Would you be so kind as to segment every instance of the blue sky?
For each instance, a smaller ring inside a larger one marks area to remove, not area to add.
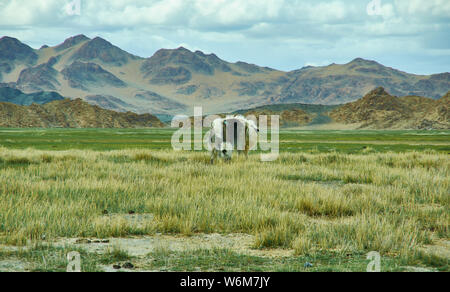
[[[56,45],[69,36],[83,33],[89,37],[101,36],[127,51],[147,58],[160,48],[174,48],[182,46],[192,50],[200,50],[206,53],[214,53],[223,59],[234,62],[239,60],[287,71],[297,69],[307,65],[327,65],[331,63],[346,63],[357,57],[375,60],[385,65],[415,74],[430,74],[450,71],[450,0],[335,0],[329,1],[311,0],[120,0],[0,0],[0,34],[15,37],[37,49],[43,44]],[[66,6],[80,2],[79,12],[76,5]]]

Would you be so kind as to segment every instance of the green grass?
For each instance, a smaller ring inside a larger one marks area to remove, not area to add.
[[[285,152],[301,152],[312,151],[321,152],[362,153],[369,147],[375,152],[383,153],[390,151],[394,152],[435,150],[434,151],[450,153],[450,131],[323,131],[310,131],[282,130],[280,134],[280,151]],[[43,150],[51,150],[86,149],[99,151],[125,149],[142,149],[165,150],[171,149],[171,137],[175,130],[171,129],[0,129],[0,146],[15,149],[22,149],[31,148]]]
[[[193,251],[177,252],[173,252],[165,250],[156,251],[147,255],[146,261],[143,261],[142,268],[150,270],[177,271],[201,271],[206,272],[210,271],[233,272],[342,272],[355,272],[366,271],[368,265],[370,261],[366,259],[366,254],[352,253],[343,254],[337,253],[320,253],[308,256],[274,257],[265,257],[245,255],[241,254],[225,249],[202,249]],[[382,271],[386,272],[405,271],[404,263],[398,258],[384,256],[381,259],[381,267]],[[306,262],[312,264],[312,266],[305,266]]]

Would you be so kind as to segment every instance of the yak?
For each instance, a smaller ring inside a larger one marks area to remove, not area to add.
[[[232,157],[233,150],[236,150],[240,154],[244,153],[247,158],[248,154],[248,151],[256,148],[257,141],[257,137],[259,130],[255,121],[251,119],[247,119],[240,115],[235,116],[229,116],[225,118],[219,118],[214,120],[211,127],[209,141],[210,145],[209,146],[211,157],[211,163],[214,163],[215,158],[219,157],[229,161]]]

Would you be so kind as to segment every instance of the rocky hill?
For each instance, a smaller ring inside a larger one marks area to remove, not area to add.
[[[449,92],[439,100],[416,96],[395,97],[386,92],[384,88],[380,87],[370,92],[358,101],[346,104],[332,111],[330,114],[334,121],[346,124],[357,124],[358,128],[371,129],[450,129]]]
[[[11,127],[18,128],[37,127],[48,128],[52,127],[73,128],[132,128],[155,127],[163,127],[163,123],[154,116],[150,114],[144,114],[140,115],[131,112],[121,113],[100,108],[100,107],[91,105],[79,99],[72,100],[67,99],[49,102],[43,105],[33,104],[29,106],[22,106],[10,103],[0,102],[0,127]]]
[[[94,104],[124,111],[130,110],[137,113],[170,114],[192,114],[192,108],[197,105],[202,105],[205,113],[230,112],[241,109],[281,103],[300,103],[332,105],[355,101],[373,88],[382,86],[394,95],[401,96],[413,95],[426,96],[437,99],[450,89],[450,73],[446,73],[424,76],[410,74],[386,67],[376,62],[358,58],[347,64],[333,64],[322,67],[306,67],[289,73],[242,62],[231,63],[223,60],[214,54],[205,54],[199,51],[193,52],[184,48],[172,49],[161,49],[149,58],[143,58],[130,54],[99,37],[91,39],[83,35],[78,35],[67,39],[61,44],[53,47],[43,46],[39,49],[33,49],[14,38],[4,37],[0,39],[0,81],[3,85],[30,93],[41,91],[55,91],[68,98],[82,98]]]

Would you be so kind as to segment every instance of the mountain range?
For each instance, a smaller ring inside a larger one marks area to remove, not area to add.
[[[372,89],[382,86],[390,93],[397,96],[424,96],[437,100],[450,89],[450,73],[445,73],[430,75],[414,75],[384,66],[374,61],[358,58],[346,64],[333,64],[321,67],[306,67],[289,72],[281,71],[242,62],[231,63],[223,60],[214,54],[206,54],[200,51],[193,52],[182,47],[175,49],[161,49],[149,58],[143,58],[129,53],[99,37],[91,39],[81,34],[69,38],[59,45],[51,47],[45,45],[38,49],[34,49],[12,37],[1,37],[0,42],[0,87],[20,90],[25,94],[35,94],[39,92],[57,92],[56,100],[62,96],[72,99],[80,98],[91,104],[107,109],[122,112],[132,111],[139,114],[148,113],[159,115],[192,114],[192,107],[202,105],[204,113],[222,113],[275,104],[290,104],[294,103],[334,105],[352,102],[363,96]]]
[[[320,105],[296,103],[292,104],[276,104],[219,114],[223,116],[230,114],[252,115],[258,118],[262,115],[279,115],[281,127],[319,129],[450,129],[450,91],[438,100],[416,96],[397,97],[390,95],[384,88],[380,87],[373,90],[357,101],[341,105]],[[147,113],[141,115],[131,112],[119,112],[102,108],[88,103],[80,99],[60,99],[48,102],[47,95],[57,93],[40,92],[35,94],[25,94],[18,90],[7,88],[0,88],[0,99],[10,96],[15,97],[15,101],[25,105],[19,105],[9,102],[0,102],[0,127],[41,127],[46,128],[53,127],[76,128],[122,128],[165,127],[164,123],[155,116]],[[270,127],[270,118],[267,123]]]

